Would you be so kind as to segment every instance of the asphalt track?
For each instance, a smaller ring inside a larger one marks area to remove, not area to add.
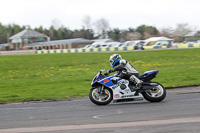
[[[132,132],[137,133],[137,132],[148,133],[196,133],[200,132],[200,87],[186,87],[188,88],[168,89],[167,92],[167,96],[165,100],[159,103],[150,103],[145,100],[125,103],[112,103],[106,106],[97,106],[90,102],[88,98],[79,98],[53,102],[20,103],[0,105],[0,133],[25,133],[29,132],[40,133],[128,133]]]

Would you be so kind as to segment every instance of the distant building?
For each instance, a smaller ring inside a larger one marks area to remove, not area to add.
[[[33,49],[65,49],[80,48],[85,46],[89,44],[92,44],[94,41],[81,38],[69,39],[62,40],[58,40],[50,41],[49,37],[45,35],[30,29],[26,29],[14,35],[9,38],[10,39],[10,43],[6,45],[9,45],[9,50],[16,50]],[[3,44],[2,47],[3,49]],[[6,50],[8,50],[7,48]],[[5,50],[5,47],[4,48]]]
[[[14,35],[9,38],[10,39],[9,48],[11,50],[20,50],[24,49],[24,45],[25,46],[28,44],[35,42],[43,42],[47,41],[49,37],[43,34],[30,29],[26,29]]]
[[[0,44],[0,51],[10,50],[9,49],[9,44],[7,43],[5,44]]]
[[[43,49],[47,50],[52,49],[68,49],[77,48],[81,48],[85,46],[93,43],[94,41],[89,40],[82,38],[74,38],[76,39],[72,39],[58,40],[51,41],[41,42],[35,43],[31,43],[25,46],[23,46],[27,49],[36,49],[40,50]]]

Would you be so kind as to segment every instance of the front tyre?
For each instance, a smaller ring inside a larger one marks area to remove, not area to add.
[[[98,90],[98,88],[92,88],[90,91],[89,96],[90,100],[95,104],[100,105],[105,105],[109,104],[112,100],[113,99],[112,94],[110,90],[106,88],[104,88],[104,94],[100,94]]]
[[[153,83],[159,84],[152,89],[148,90],[147,90],[144,92],[142,92],[143,97],[148,101],[153,102],[159,102],[163,100],[166,96],[166,89],[160,84],[156,82]]]

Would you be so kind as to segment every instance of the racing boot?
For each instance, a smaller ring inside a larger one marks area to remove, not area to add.
[[[136,89],[140,89],[142,85],[143,81],[139,80],[135,75],[133,75],[130,77],[130,81],[137,83],[136,84]]]

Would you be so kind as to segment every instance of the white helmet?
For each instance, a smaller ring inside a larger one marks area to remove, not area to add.
[[[117,54],[112,54],[114,55],[111,55],[109,60],[112,67],[115,67],[118,62],[122,59],[121,55]]]

